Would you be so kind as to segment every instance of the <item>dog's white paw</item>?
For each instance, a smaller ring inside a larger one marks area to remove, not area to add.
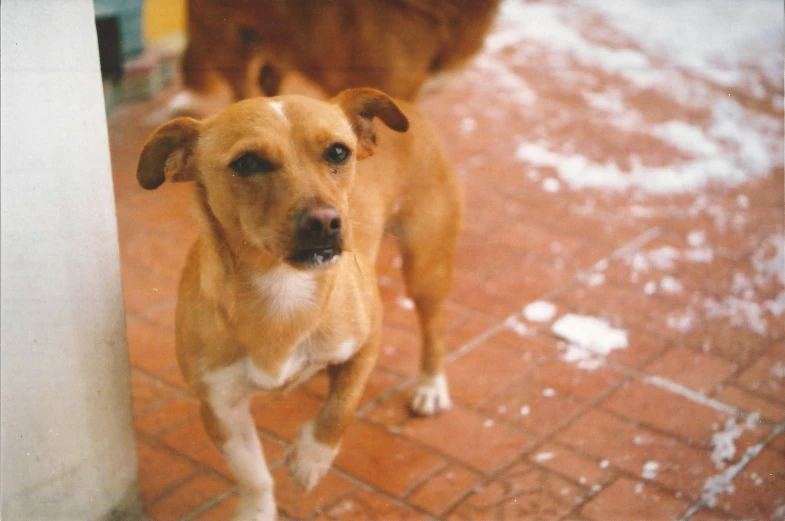
[[[296,483],[307,491],[313,488],[328,472],[338,451],[338,447],[331,447],[318,441],[314,437],[314,427],[313,422],[309,422],[301,428],[296,441],[286,455],[286,461],[289,477]]]
[[[262,494],[245,494],[241,491],[239,495],[239,499],[236,514],[233,521],[276,521],[277,515],[275,501],[272,492],[266,492]]]
[[[442,411],[450,409],[452,404],[450,398],[446,378],[443,372],[435,375],[420,374],[418,382],[414,388],[410,402],[411,409],[415,414],[423,416],[430,416]]]

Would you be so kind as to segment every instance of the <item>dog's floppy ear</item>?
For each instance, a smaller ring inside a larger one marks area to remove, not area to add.
[[[142,187],[149,190],[156,189],[166,180],[175,182],[192,180],[194,176],[193,167],[190,160],[201,126],[200,122],[192,118],[182,117],[166,123],[159,127],[148,139],[141,153],[137,169],[137,180]]]
[[[357,157],[361,159],[373,155],[373,150],[376,143],[376,135],[373,121],[373,117],[378,117],[390,128],[398,132],[406,132],[409,127],[409,122],[406,116],[391,98],[378,90],[367,88],[345,89],[331,101],[340,106],[352,125],[354,131],[358,138],[358,146]]]

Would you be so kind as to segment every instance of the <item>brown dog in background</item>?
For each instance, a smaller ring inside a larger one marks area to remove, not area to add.
[[[378,89],[397,99],[414,100],[426,80],[437,73],[453,70],[463,65],[479,50],[497,12],[500,0],[232,0],[188,0],[188,44],[182,60],[183,85],[186,90],[170,102],[170,113],[192,109],[203,99],[228,86],[235,101],[263,95],[271,96],[279,94],[282,79],[289,72],[296,71],[322,89],[327,96],[333,96],[346,88],[369,87]]]
[[[180,117],[158,128],[144,145],[136,176],[143,188],[154,189],[166,181],[193,181],[200,236],[190,250],[181,278],[176,316],[176,341],[179,364],[186,381],[201,402],[202,417],[208,434],[224,455],[239,484],[238,520],[270,521],[276,514],[272,482],[249,410],[250,397],[255,393],[294,386],[326,367],[331,390],[315,419],[302,427],[286,459],[290,477],[305,488],[311,488],[330,469],[343,433],[352,420],[378,351],[382,319],[373,263],[386,228],[398,236],[408,293],[416,305],[424,345],[420,373],[410,404],[415,413],[429,415],[451,406],[442,364],[446,299],[463,211],[461,189],[453,168],[440,151],[438,137],[415,107],[368,88],[344,91],[328,102],[297,96],[251,99],[232,105],[215,116],[201,121]]]

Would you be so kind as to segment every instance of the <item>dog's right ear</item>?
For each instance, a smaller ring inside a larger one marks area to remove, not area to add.
[[[162,125],[149,137],[141,153],[137,170],[137,180],[142,187],[149,190],[156,189],[166,180],[174,182],[192,180],[195,176],[194,168],[190,160],[193,152],[193,148],[199,135],[201,123],[193,118],[182,117],[173,120]]]
[[[369,88],[356,88],[344,90],[334,97],[331,101],[339,106],[349,120],[358,139],[358,160],[371,156],[377,143],[377,138],[373,120],[375,116],[383,121],[389,128],[397,132],[406,132],[409,127],[409,121],[393,99],[380,91]]]

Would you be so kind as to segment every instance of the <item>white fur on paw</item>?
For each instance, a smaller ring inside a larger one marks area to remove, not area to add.
[[[430,416],[442,411],[450,409],[452,404],[450,398],[446,378],[442,372],[436,375],[431,375],[421,374],[412,394],[410,404],[412,411],[416,414],[424,416]]]
[[[309,422],[301,428],[296,441],[286,456],[286,460],[289,476],[293,481],[306,490],[312,489],[324,476],[329,470],[338,451],[338,447],[331,447],[318,441],[314,437],[314,427],[313,422]]]
[[[275,501],[271,492],[266,493],[261,496],[257,495],[245,495],[241,492],[234,521],[275,521],[277,516]]]

